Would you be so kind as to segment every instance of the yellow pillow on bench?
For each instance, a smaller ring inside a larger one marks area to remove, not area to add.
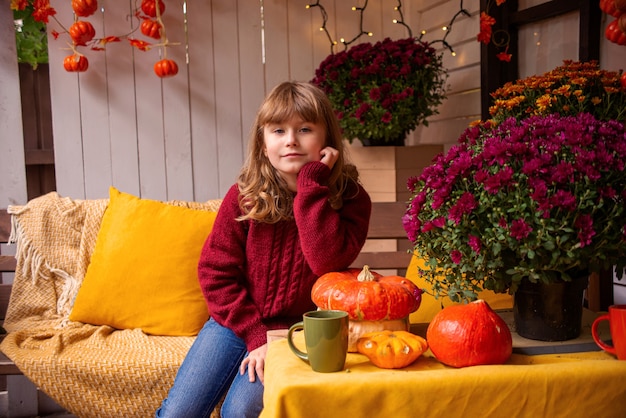
[[[142,199],[119,191],[111,186],[109,204],[104,214],[91,260],[70,315],[70,320],[97,325],[108,325],[118,329],[129,329],[140,328],[146,333],[156,335],[190,336],[197,334],[209,317],[208,310],[198,282],[197,267],[201,249],[214,223],[216,212],[169,205],[155,200]]]
[[[423,293],[421,305],[418,310],[410,315],[410,323],[429,323],[433,318],[443,307],[456,304],[447,297],[436,299],[430,294]],[[478,294],[479,298],[484,300],[489,304],[492,309],[511,309],[513,302],[512,296],[508,294],[498,293],[488,290],[484,290]],[[414,255],[407,270],[406,277],[418,286],[418,287],[427,291],[431,291],[429,283],[422,277],[418,274],[418,268],[425,269],[426,266],[423,259]]]

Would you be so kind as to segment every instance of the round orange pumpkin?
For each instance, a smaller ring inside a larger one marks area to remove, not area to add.
[[[385,331],[367,333],[361,336],[357,342],[357,349],[359,353],[366,355],[371,362],[378,367],[389,369],[396,369],[406,367],[412,363],[428,349],[428,342],[423,338],[406,331],[395,331],[383,330]]]
[[[69,31],[70,36],[76,45],[81,45],[83,46],[94,38],[96,33],[94,27],[90,22],[78,20],[70,26]]]
[[[177,63],[173,60],[169,59],[162,59],[154,64],[154,71],[157,76],[161,78],[169,77],[174,76],[178,73],[178,67]]]
[[[512,338],[510,330],[502,318],[492,310],[486,301],[478,300],[464,305],[454,305],[446,307],[436,314],[428,327],[426,336],[431,352],[440,362],[453,367],[463,367],[476,365],[503,364],[508,360],[512,353]]]
[[[85,56],[77,54],[73,54],[65,57],[63,63],[65,70],[69,72],[82,72],[87,71],[89,65],[88,60]]]
[[[160,23],[155,20],[149,19],[143,19],[143,20],[140,26],[140,31],[146,36],[156,39],[161,39],[161,29],[162,27]]]
[[[72,0],[72,8],[77,15],[83,17],[87,17],[95,13],[98,7],[97,0]]]
[[[157,17],[157,3],[158,1],[159,15],[163,15],[165,10],[165,5],[162,0],[142,0],[141,7],[143,13],[150,17]]]
[[[370,270],[367,265],[362,270],[354,269],[338,272],[331,272],[323,275],[317,280],[312,289],[312,300],[320,309],[327,309],[342,310],[348,312],[350,319],[357,320],[374,321],[403,319],[420,307],[422,290],[406,278],[398,276],[385,276]]]

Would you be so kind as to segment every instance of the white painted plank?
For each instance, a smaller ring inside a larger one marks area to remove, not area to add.
[[[459,137],[462,134],[472,121],[476,120],[479,116],[470,116],[453,119],[449,119],[438,121],[433,121],[427,128],[423,128],[419,135],[419,144],[440,144],[447,145],[456,144]]]
[[[195,200],[201,201],[220,197],[217,152],[216,125],[216,101],[213,63],[215,59],[213,44],[213,27],[212,20],[207,18],[211,13],[212,0],[187,3],[190,98],[192,155],[194,192]]]
[[[447,99],[440,105],[438,109],[440,113],[429,119],[429,123],[438,120],[463,117],[468,115],[468,114],[471,109],[480,109],[480,98],[481,94],[479,88],[461,93],[448,95]]]
[[[215,61],[215,88],[218,106],[216,121],[219,169],[220,175],[219,182],[220,194],[225,194],[228,189],[236,180],[238,173],[243,162],[243,155],[241,109],[243,105],[241,101],[240,71],[245,70],[240,67],[238,52],[237,12],[237,3],[230,0],[213,0],[214,47],[215,55],[220,58]]]
[[[136,111],[137,125],[137,139],[139,155],[140,197],[161,200],[167,200],[167,179],[165,147],[165,137],[162,112],[163,102],[161,81],[154,73],[153,66],[160,58],[158,49],[152,49],[148,51],[141,51],[133,48],[135,83],[135,92],[137,107]],[[135,38],[145,40],[145,38],[136,33]]]
[[[344,50],[344,46],[339,42],[342,38],[348,43],[358,36],[361,29],[359,25],[359,11],[352,11],[353,1],[335,0],[334,5],[334,14],[328,13],[329,17],[334,27],[335,31],[334,39],[339,43],[336,48],[336,52]],[[380,32],[377,27],[372,27],[364,24],[363,30],[374,32],[376,37],[381,36]],[[355,44],[369,42],[375,39],[365,36],[355,41]],[[327,7],[327,12],[329,11]]]
[[[134,195],[139,195],[139,159],[137,137],[136,101],[134,84],[135,76],[133,69],[133,49],[125,39],[124,42],[108,44],[104,53],[106,60],[107,93],[108,103],[111,163],[111,183],[119,189]],[[138,24],[135,19],[127,19],[122,17],[133,15],[134,0],[119,0],[107,2],[104,20],[105,34],[123,34],[131,32]],[[140,36],[138,31],[135,36]]]
[[[265,54],[266,60],[265,82],[269,90],[280,83],[289,79],[289,54],[288,39],[286,35],[288,32],[287,17],[287,0],[274,0],[272,1],[264,2],[265,40],[267,46]]]
[[[107,88],[106,55],[101,51],[93,51],[88,47],[77,47],[78,51],[86,56],[89,61],[89,70],[79,75],[79,90],[81,129],[83,146],[84,172],[85,178],[85,198],[102,198],[108,196],[108,190],[112,182],[111,165],[111,152],[110,135],[108,119],[109,111],[107,100]],[[96,31],[96,36],[101,37],[104,33],[103,13],[99,9],[91,16],[81,19],[92,23]],[[62,15],[64,24],[72,24],[68,14]]]
[[[290,79],[300,81],[309,81],[314,77],[314,73],[319,63],[313,61],[314,51],[312,39],[311,22],[313,13],[304,6],[308,3],[306,0],[288,1],[288,19],[289,59]]]
[[[331,42],[328,38],[325,32],[322,31],[323,21],[322,15],[318,7],[307,9],[311,15],[311,37],[313,44],[313,64],[315,68],[331,53],[332,49]],[[338,41],[338,37],[335,30],[334,9],[334,1],[327,2],[332,6],[326,12],[329,18],[326,24],[332,41]],[[334,50],[336,52],[343,49],[343,47],[339,45],[335,45]]]
[[[0,39],[10,40],[0,50],[0,126],[2,130],[0,137],[0,184],[0,209],[12,204],[25,204],[27,197],[25,171],[21,104],[19,78],[13,23],[13,15],[11,9],[5,6],[0,8]]]
[[[480,65],[471,65],[473,66],[457,68],[449,70],[447,83],[450,87],[448,91],[451,94],[462,92],[478,88],[480,88]]]
[[[600,66],[604,69],[611,71],[626,70],[626,47],[611,42],[603,36],[601,37],[600,52]],[[609,18],[605,15],[603,15],[604,22],[603,20],[602,34],[604,34],[608,25],[615,19]]]
[[[167,8],[162,18],[167,30],[167,36],[173,44],[164,51],[159,51],[161,58],[173,59],[178,65],[180,72],[175,76],[162,79],[163,99],[163,112],[165,143],[167,190],[167,199],[194,200],[193,189],[191,133],[189,105],[188,73],[186,63],[186,38],[184,26],[182,0],[169,0]]]
[[[63,35],[56,40],[49,34],[53,29],[60,33],[65,31],[52,20],[47,26],[48,34],[48,43],[52,120],[54,133],[55,161],[55,171],[58,193],[64,196],[80,199],[85,197],[85,184],[84,161],[80,114],[79,89],[79,73],[67,73],[63,67],[63,59],[72,53],[67,50],[68,35]],[[57,2],[53,3],[57,13],[57,17],[63,22],[67,16],[72,16],[71,2]]]
[[[410,37],[407,29],[400,25],[393,23],[393,19],[399,19],[400,16],[396,10],[395,11],[396,2],[382,0],[384,1],[377,3],[380,8],[381,27],[383,38],[388,37],[392,39],[400,39]],[[411,28],[414,37],[419,34]]]
[[[241,121],[242,143],[242,162],[247,153],[250,131],[255,119],[257,110],[267,92],[272,86],[266,84],[265,79],[266,67],[263,61],[264,54],[262,38],[263,34],[261,9],[259,3],[244,0],[240,0],[238,4],[239,40],[239,57],[242,75],[240,79],[241,91]],[[275,46],[270,44],[266,47],[271,49]]]

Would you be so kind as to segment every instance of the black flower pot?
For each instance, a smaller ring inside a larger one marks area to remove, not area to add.
[[[583,303],[583,296],[588,284],[588,276],[576,278],[569,282],[563,282],[547,284],[543,283],[533,283],[527,280],[523,280],[514,295],[514,323],[517,334],[525,338],[543,341],[563,341],[577,338],[580,334],[581,330]]]

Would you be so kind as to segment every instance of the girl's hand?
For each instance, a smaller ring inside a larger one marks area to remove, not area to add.
[[[334,148],[330,147],[325,147],[320,151],[321,159],[320,161],[326,165],[331,169],[332,169],[339,156],[339,151]]]
[[[265,360],[267,349],[267,343],[250,352],[246,358],[245,357],[240,366],[240,374],[243,375],[247,370],[250,382],[254,382],[257,374],[262,384],[264,381],[264,368]]]

